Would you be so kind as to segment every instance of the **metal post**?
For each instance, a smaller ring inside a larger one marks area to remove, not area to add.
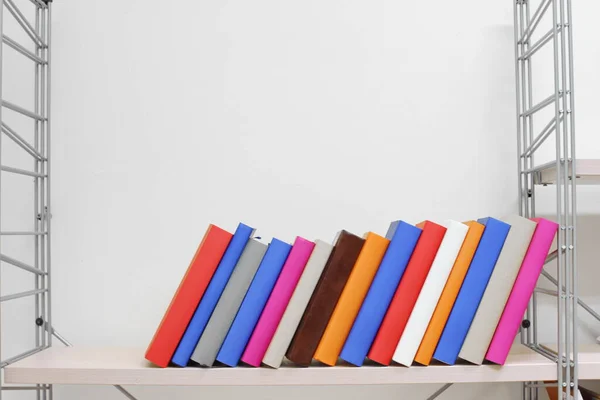
[[[521,154],[521,102],[520,95],[519,72],[520,71],[519,46],[518,42],[519,38],[519,20],[518,16],[519,10],[519,0],[514,0],[514,29],[515,51],[515,69],[516,91],[516,103],[517,137],[517,151],[518,155]],[[523,216],[523,210],[524,196],[522,184],[523,179],[521,158],[519,156],[518,161],[518,194],[519,214]]]
[[[34,179],[34,208],[33,219],[35,231],[40,231],[40,225],[37,217],[39,208],[39,192],[40,178]],[[40,65],[36,63],[35,68],[34,97],[34,112],[39,115],[39,111]],[[35,267],[39,269],[39,252],[40,238],[36,235],[34,241],[34,253]],[[39,121],[34,120],[34,145],[36,150],[39,154]],[[38,36],[40,35],[40,7],[36,5],[35,18],[35,29]],[[34,318],[37,319],[40,315],[40,306],[42,294],[36,295],[35,302]],[[44,333],[43,327],[36,326],[36,347],[39,347]],[[41,400],[42,387],[36,384],[36,400]],[[35,172],[40,172],[41,159],[34,160],[34,168]],[[35,276],[35,288],[39,289],[42,283],[40,277]],[[40,47],[36,46],[35,56],[41,59]]]
[[[43,279],[43,287],[49,290],[42,298],[42,317],[43,323],[47,324],[51,329],[50,308],[50,283],[49,268],[50,263],[49,250],[49,238],[50,234],[49,227],[49,186],[48,167],[50,159],[49,134],[49,121],[50,115],[48,107],[49,101],[49,87],[50,81],[49,77],[50,63],[49,56],[50,52],[49,21],[50,15],[49,15],[51,3],[49,2],[46,8],[41,9],[41,32],[42,40],[46,43],[46,47],[41,48],[42,57],[47,63],[42,65],[41,84],[40,113],[44,118],[41,124],[41,137],[40,139],[41,151],[47,161],[41,164],[41,169],[46,178],[41,181],[41,208],[40,212],[41,218],[41,229],[48,233],[41,240],[41,262],[46,273]],[[48,390],[42,392],[42,400],[48,399],[52,400],[53,393],[52,384]],[[52,335],[45,332],[42,343],[47,347],[51,346]]]
[[[532,115],[539,106],[533,107],[531,91],[531,71],[529,62],[529,58],[523,57],[528,53],[531,35],[527,35],[527,39],[521,40],[520,44],[521,64],[520,62],[521,76],[521,100],[523,105],[522,122],[523,128],[520,139],[522,148],[527,148],[531,145],[533,133],[532,132]],[[531,178],[532,174],[530,173],[523,177],[523,189],[524,207],[522,215],[528,219],[531,215],[531,197],[532,193]],[[519,24],[519,37],[525,38],[525,26],[529,27],[531,24],[527,0],[520,1]],[[521,341],[529,345],[531,344],[531,330],[533,329],[530,324],[530,328],[522,329],[522,334]],[[524,383],[523,386],[523,392],[524,398],[528,400],[533,399],[533,389]],[[521,160],[524,169],[529,170],[533,168],[532,158],[531,154]],[[531,301],[526,310],[525,318],[531,321],[532,317]]]
[[[565,381],[567,385],[567,400],[572,398],[570,387],[571,383],[571,356],[574,349],[572,347],[572,329],[573,325],[571,305],[569,299],[571,295],[571,278],[570,251],[569,244],[570,240],[568,231],[571,217],[569,195],[569,181],[568,177],[570,166],[568,138],[568,119],[563,117],[562,142],[562,150],[563,168],[561,172],[563,204],[563,217],[564,224],[562,228],[563,233],[564,253],[564,270],[566,291],[564,295],[565,309]],[[563,93],[560,106],[562,115],[568,110],[566,105],[568,86],[566,79],[566,57],[564,35],[564,29],[565,25],[564,16],[564,0],[560,0],[559,7],[560,51],[560,83]]]
[[[572,27],[572,17],[571,0],[566,0],[567,10],[567,25],[564,29],[568,44],[569,91],[567,94],[569,101],[568,103],[567,116],[570,126],[570,140],[571,160],[572,160],[570,181],[571,187],[571,203],[572,211],[571,220],[572,250],[571,254],[572,260],[572,297],[571,301],[573,310],[572,314],[573,322],[573,380],[574,384],[573,389],[575,393],[578,393],[578,334],[576,326],[579,299],[578,294],[578,270],[576,251],[577,251],[576,242],[577,232],[576,228],[577,212],[576,185],[576,165],[575,128],[574,81]]]
[[[558,345],[557,352],[559,360],[557,364],[557,377],[559,392],[567,384],[564,378],[563,361],[563,356],[565,349],[564,343],[565,323],[564,294],[562,290],[564,279],[564,255],[562,246],[564,245],[564,230],[565,224],[562,204],[561,193],[562,182],[560,178],[564,162],[561,158],[561,127],[559,123],[556,124],[556,169],[557,173],[556,190],[556,201],[557,221],[560,227],[558,233],[558,248],[557,267],[558,287],[559,295],[557,296],[558,320],[559,324],[558,329]],[[558,23],[558,0],[552,0],[553,25],[554,37],[553,45],[554,49],[554,63],[555,117],[558,122],[562,115],[560,108],[561,87],[559,81],[559,57],[558,33],[559,28]]]
[[[524,58],[524,55],[532,51],[530,44],[531,35],[527,35],[527,39],[521,42],[523,59],[522,64],[526,76],[527,90],[527,109],[531,109],[533,104],[531,70],[531,57]],[[530,327],[526,329],[527,343],[530,345],[535,342],[535,337],[537,318],[535,296],[529,303],[526,311],[527,319],[531,321]],[[535,188],[533,184],[533,174],[526,175],[527,205],[526,217],[535,217],[535,203],[534,198],[535,192]],[[527,123],[527,134],[524,138],[525,148],[530,147],[533,141],[533,115],[528,115],[523,123]],[[529,28],[533,24],[530,16],[529,1],[525,0],[523,5],[525,12],[525,20]],[[528,399],[538,400],[538,389],[531,386],[526,386]],[[524,159],[527,169],[533,168],[534,164],[533,152]],[[523,31],[523,23],[521,28]]]
[[[0,43],[0,127],[2,124],[2,108],[3,96],[2,98],[3,90],[3,72],[2,68],[3,60],[3,47]],[[3,21],[3,17],[4,6],[3,1],[0,0],[0,37],[2,37],[4,33]],[[3,383],[3,372],[0,368],[0,400],[2,399]],[[1,156],[3,151],[2,142],[2,134],[0,131],[0,165],[2,165],[2,158]],[[0,337],[2,332],[2,319],[1,306],[0,309]],[[0,172],[0,193],[2,193],[2,175]],[[2,346],[0,342],[0,360],[2,360]],[[0,198],[0,213],[1,215],[2,203]],[[1,247],[2,239],[0,236],[0,255],[1,253]],[[0,270],[0,282],[2,281],[1,274],[1,267]],[[0,231],[1,229],[1,217],[0,219]],[[1,287],[0,289],[0,295],[2,294]]]
[[[50,173],[51,167],[50,163],[51,141],[51,30],[52,8],[52,2],[48,2],[47,9],[47,36],[46,40],[47,46],[46,50],[47,54],[46,63],[47,75],[47,106],[46,123],[47,127],[46,131],[47,139],[46,162],[47,166],[46,173],[47,194],[46,225],[44,231],[47,232],[45,239],[47,243],[47,301],[48,305],[47,322],[50,327],[52,327],[51,288],[51,199],[51,182]],[[52,346],[52,335],[48,336],[48,345]]]

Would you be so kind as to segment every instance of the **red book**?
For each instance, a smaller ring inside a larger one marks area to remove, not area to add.
[[[415,226],[422,228],[422,232],[399,285],[396,291],[370,350],[368,354],[368,358],[382,365],[390,365],[394,353],[433,262],[446,232],[446,228],[429,221],[425,221]]]
[[[161,367],[167,367],[188,325],[232,237],[232,234],[212,224],[208,228],[160,324],[145,354],[147,360]]]

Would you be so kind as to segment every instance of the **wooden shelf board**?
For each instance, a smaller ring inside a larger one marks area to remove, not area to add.
[[[544,381],[556,380],[556,364],[523,346],[515,346],[505,366],[487,365],[482,366],[466,365],[447,366],[443,365],[401,367],[364,366],[360,368],[344,365],[334,367],[316,366],[309,368],[286,366],[279,369],[241,367],[235,368],[220,367],[208,369],[190,367],[186,368],[155,368],[144,359],[144,351],[140,349],[74,347],[70,348],[54,347],[20,361],[5,368],[5,382],[12,384],[33,384],[37,383],[58,384],[134,385],[201,386],[271,386],[294,385],[388,385],[414,383],[449,383]],[[580,356],[580,379],[600,379],[600,345],[590,345]]]
[[[575,169],[577,180],[577,185],[600,185],[600,159],[576,159]],[[544,164],[539,167],[539,172],[534,175],[534,183],[541,185],[551,185],[556,183],[556,162],[549,162],[551,163]]]

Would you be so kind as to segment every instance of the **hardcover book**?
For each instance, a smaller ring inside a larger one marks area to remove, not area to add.
[[[487,352],[485,359],[492,362],[503,365],[506,359],[521,324],[522,319],[543,267],[557,232],[558,224],[545,219],[535,218],[537,226],[513,287]]]
[[[333,249],[333,246],[320,240],[316,240],[314,249],[307,263],[303,273],[296,287],[279,324],[263,358],[262,363],[273,368],[279,368],[289,345],[307,305]]]
[[[361,366],[369,350],[403,274],[421,233],[421,229],[402,221],[396,221],[391,223],[386,236],[390,243],[358,314],[339,357],[355,366]]]
[[[256,367],[260,366],[262,360],[297,284],[300,278],[310,256],[316,244],[301,237],[297,237],[279,277],[255,328],[241,359],[245,363]]]
[[[455,363],[487,285],[511,228],[509,224],[493,218],[485,218],[477,221],[486,226],[468,271],[441,336],[433,356],[437,360],[451,365]]]
[[[290,244],[284,242],[274,238],[269,245],[257,271],[247,292],[236,316],[217,355],[216,360],[226,365],[233,367],[237,365],[260,316],[278,278],[292,247]]]
[[[456,260],[469,228],[465,224],[450,220],[442,224],[447,230],[411,313],[403,333],[393,355],[393,361],[405,366],[411,366],[417,351],[453,266]]]
[[[267,246],[255,239],[248,240],[248,242],[216,306],[192,355],[191,360],[202,366],[212,366],[229,329],[267,249]]]
[[[172,358],[171,362],[176,365],[184,368],[188,363],[202,333],[235,267],[249,239],[254,233],[255,229],[244,224],[240,223],[237,228],[198,306]]]
[[[345,231],[339,231],[334,242],[334,248],[308,304],[288,349],[286,353],[286,358],[299,365],[306,366],[310,365],[315,351],[353,267],[364,244],[364,239]]]
[[[482,363],[511,291],[528,248],[537,224],[533,221],[519,216],[511,216],[502,220],[511,225],[510,231],[481,301],[458,357],[475,364]]]
[[[485,226],[475,221],[470,221],[465,223],[469,228],[468,232],[444,288],[432,317],[425,333],[415,357],[415,362],[425,365],[429,365],[432,357],[455,301],[484,231]]]
[[[395,350],[433,262],[446,232],[446,228],[442,226],[426,220],[416,226],[423,230],[401,281],[395,293],[371,348],[368,354],[368,358],[382,365],[389,365]]]
[[[233,235],[216,226],[211,224],[208,228],[160,324],[145,354],[145,358],[156,365],[162,367],[167,367],[185,330],[217,267]]]
[[[389,240],[372,232],[368,232],[365,236],[365,241],[364,245],[341,294],[337,304],[314,354],[314,359],[330,366],[335,365],[343,346],[370,286],[389,244]]]

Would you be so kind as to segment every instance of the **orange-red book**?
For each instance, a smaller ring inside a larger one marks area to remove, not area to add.
[[[162,320],[145,354],[147,360],[161,367],[167,367],[177,346],[213,275],[232,237],[232,234],[212,224],[208,228]]]
[[[430,221],[424,221],[416,226],[422,229],[422,233],[409,262],[398,288],[395,293],[371,348],[368,354],[368,358],[382,365],[389,365],[395,350],[432,264],[447,229]]]
[[[336,306],[314,355],[314,359],[331,366],[335,365],[344,344],[380,264],[390,242],[391,241],[372,232],[365,234],[365,242]]]
[[[463,282],[485,228],[485,226],[475,221],[464,222],[469,228],[467,234],[439,300],[416,355],[414,360],[423,365],[429,365],[438,342]]]

